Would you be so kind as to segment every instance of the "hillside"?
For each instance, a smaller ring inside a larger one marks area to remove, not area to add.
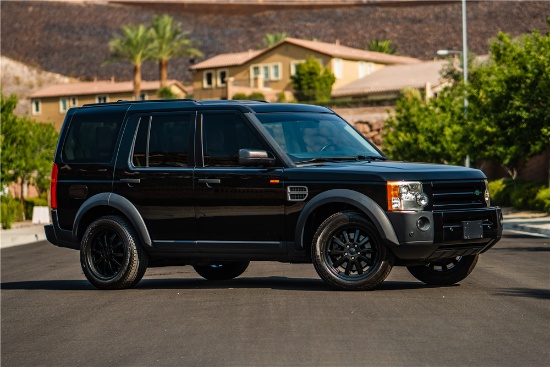
[[[431,60],[438,49],[460,49],[462,44],[461,27],[461,7],[459,2],[391,6],[371,5],[330,8],[301,7],[284,7],[280,9],[249,7],[231,8],[239,11],[228,11],[212,6],[192,9],[156,5],[152,7],[107,4],[12,1],[1,1],[1,54],[52,72],[86,79],[103,78],[131,79],[132,67],[126,64],[101,65],[108,57],[107,42],[122,24],[148,22],[153,15],[168,11],[201,42],[201,48],[207,57],[224,52],[237,52],[260,47],[264,33],[284,31],[294,37],[332,42],[338,39],[343,44],[355,47],[363,47],[366,41],[375,38],[391,39],[397,46],[401,54]],[[549,31],[544,19],[550,16],[550,1],[490,1],[486,2],[468,2],[468,27],[469,47],[474,53],[482,54],[487,52],[488,39],[502,31],[518,35],[538,28],[543,31]],[[169,77],[189,81],[188,60],[174,60],[169,65]],[[156,64],[149,63],[144,66],[144,79],[158,79]]]

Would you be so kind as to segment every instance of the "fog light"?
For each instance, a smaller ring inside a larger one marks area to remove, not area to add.
[[[418,229],[421,231],[425,232],[429,230],[431,226],[430,220],[426,217],[419,217],[416,223]]]

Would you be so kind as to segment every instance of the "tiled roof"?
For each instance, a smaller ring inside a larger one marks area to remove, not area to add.
[[[443,81],[440,72],[447,61],[432,61],[413,64],[387,66],[373,73],[334,90],[331,96],[338,97],[367,95],[373,93],[390,92],[399,91],[407,87],[422,88],[429,82],[434,87],[440,85]]]
[[[261,50],[250,50],[245,52],[220,54],[192,66],[190,70],[198,70],[241,65],[270,50],[277,47],[283,43],[289,43],[334,57],[353,60],[368,61],[383,64],[409,64],[422,62],[418,59],[401,56],[392,55],[376,52],[362,50],[341,45],[338,43],[329,43],[317,41],[311,41],[293,38],[288,37],[280,42],[268,48]]]
[[[89,95],[133,92],[133,82],[131,81],[120,82],[108,81],[96,81],[92,82],[84,82],[57,84],[48,86],[30,95],[29,98],[39,98],[68,96]],[[157,91],[160,87],[160,81],[141,81],[141,91]],[[168,80],[166,85],[170,86],[175,84],[187,93],[190,92],[189,88],[185,87],[175,80]]]
[[[213,57],[209,59],[203,61],[190,67],[191,70],[202,69],[217,68],[237,65],[241,65],[252,59],[264,51],[265,50],[250,50],[245,52],[220,54]]]
[[[345,46],[338,43],[329,43],[317,41],[313,41],[291,38],[287,38],[282,42],[287,42],[306,48],[335,57],[354,60],[369,61],[384,64],[405,64],[420,63],[419,59],[401,56],[392,55],[378,52],[368,51]]]

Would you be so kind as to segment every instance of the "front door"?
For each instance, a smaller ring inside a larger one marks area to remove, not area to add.
[[[284,219],[284,191],[282,179],[283,170],[280,163],[275,163],[279,168],[245,167],[238,164],[238,149],[249,149],[270,150],[245,117],[235,112],[202,112],[200,126],[202,153],[202,162],[198,162],[195,174],[195,209],[197,224],[197,238],[200,251],[211,252],[236,253],[240,252],[253,253],[280,253],[286,251],[283,245]]]

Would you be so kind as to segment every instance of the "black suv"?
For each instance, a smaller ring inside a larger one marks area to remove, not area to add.
[[[88,280],[99,289],[118,289],[131,287],[138,283],[149,266],[192,265],[203,278],[214,280],[231,279],[242,274],[252,260],[312,264],[323,280],[339,289],[362,290],[374,288],[386,278],[394,265],[407,267],[414,277],[427,284],[454,284],[468,276],[476,264],[479,254],[489,250],[502,236],[502,216],[499,207],[491,207],[486,177],[480,170],[451,166],[390,161],[373,145],[329,108],[298,104],[274,104],[256,101],[176,101],[119,102],[84,106],[68,110],[56,151],[52,175],[52,224],[44,227],[48,240],[58,246],[80,250],[81,266]]]

